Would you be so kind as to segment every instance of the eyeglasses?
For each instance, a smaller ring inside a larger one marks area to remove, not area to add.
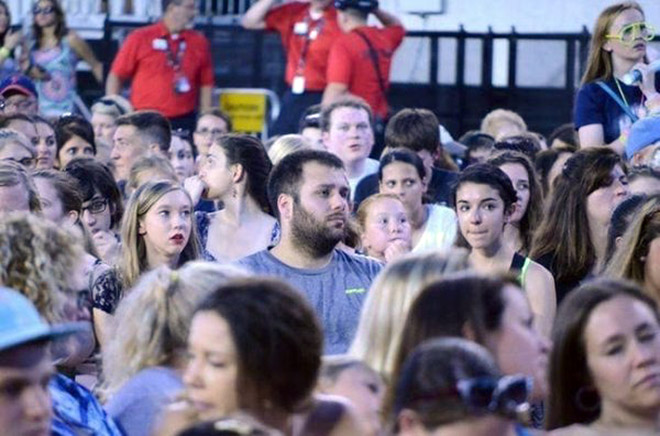
[[[216,137],[226,133],[224,130],[218,129],[211,129],[203,128],[201,129],[195,130],[194,133],[199,135],[202,136],[207,136],[211,135],[212,137]]]
[[[99,214],[103,212],[107,209],[108,204],[107,200],[103,199],[94,199],[86,206],[81,207],[83,214],[85,210],[92,214]]]
[[[655,30],[653,26],[645,22],[638,22],[636,23],[632,23],[621,28],[618,34],[610,34],[606,35],[606,38],[611,39],[616,39],[620,40],[622,44],[631,45],[639,38],[647,42],[652,40],[655,35]]]
[[[55,8],[52,6],[47,6],[43,7],[35,6],[33,9],[33,13],[34,15],[43,14],[50,14],[54,12]]]

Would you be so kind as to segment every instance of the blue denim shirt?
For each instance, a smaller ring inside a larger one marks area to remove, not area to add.
[[[63,375],[57,373],[52,379],[49,385],[49,390],[52,398],[54,414],[52,425],[52,436],[76,436],[83,435],[106,436],[122,436],[122,433],[112,419],[106,413],[98,401],[91,392],[79,384]]]

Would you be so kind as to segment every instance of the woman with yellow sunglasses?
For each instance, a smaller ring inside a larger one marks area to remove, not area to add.
[[[637,2],[623,2],[611,6],[602,11],[597,20],[592,37],[588,61],[581,87],[578,92],[574,111],[575,117],[574,121],[582,147],[608,145],[621,154],[624,150],[630,126],[640,117],[646,115],[646,111],[660,104],[660,76],[648,68],[647,43],[654,38],[654,28],[645,22],[644,12]],[[622,81],[623,77],[633,69],[639,70],[642,74],[642,80],[639,84],[627,85]]]

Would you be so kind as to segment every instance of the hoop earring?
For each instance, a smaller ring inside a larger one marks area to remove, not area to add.
[[[582,412],[597,412],[600,408],[600,398],[596,390],[592,385],[588,387],[580,387],[576,393],[575,400],[576,405]]]

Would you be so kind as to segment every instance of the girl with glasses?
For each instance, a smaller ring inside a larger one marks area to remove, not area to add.
[[[85,301],[85,308],[90,311],[90,316],[93,322],[97,340],[101,346],[105,342],[108,327],[112,321],[112,316],[121,296],[122,286],[116,271],[98,258],[96,251],[91,247],[86,247],[86,252],[83,256],[83,262],[85,266],[85,277],[87,285],[82,291],[82,297]],[[32,174],[33,181],[37,189],[42,206],[42,213],[44,217],[61,227],[82,230],[80,219],[82,207],[82,200],[76,179],[66,173],[55,170],[40,170]],[[89,233],[83,232],[85,239],[89,239]]]
[[[81,220],[86,229],[91,235],[94,246],[102,260],[111,265],[117,265],[119,256],[119,238],[118,233],[123,211],[122,198],[118,187],[109,169],[104,165],[91,158],[75,158],[62,169],[77,180],[83,202],[81,210]]]
[[[654,38],[654,29],[645,19],[644,12],[638,3],[630,1],[615,4],[602,11],[597,20],[593,33],[588,61],[581,87],[578,92],[575,107],[575,125],[577,129],[581,146],[586,147],[608,145],[622,155],[630,126],[644,113],[644,106],[650,109],[660,103],[660,75],[648,70],[647,43]],[[643,78],[639,84],[627,85],[623,80],[624,76],[634,69],[640,70]]]
[[[49,117],[55,117],[67,112],[74,112],[75,108],[74,101],[76,94],[76,66],[79,59],[84,60],[91,68],[93,76],[99,84],[103,84],[103,77],[102,64],[96,58],[89,45],[73,31],[67,28],[65,14],[57,0],[39,0],[33,6],[33,40],[29,41],[30,47],[29,54],[29,64],[26,69],[27,74],[35,81],[39,97],[39,112],[43,115]]]

